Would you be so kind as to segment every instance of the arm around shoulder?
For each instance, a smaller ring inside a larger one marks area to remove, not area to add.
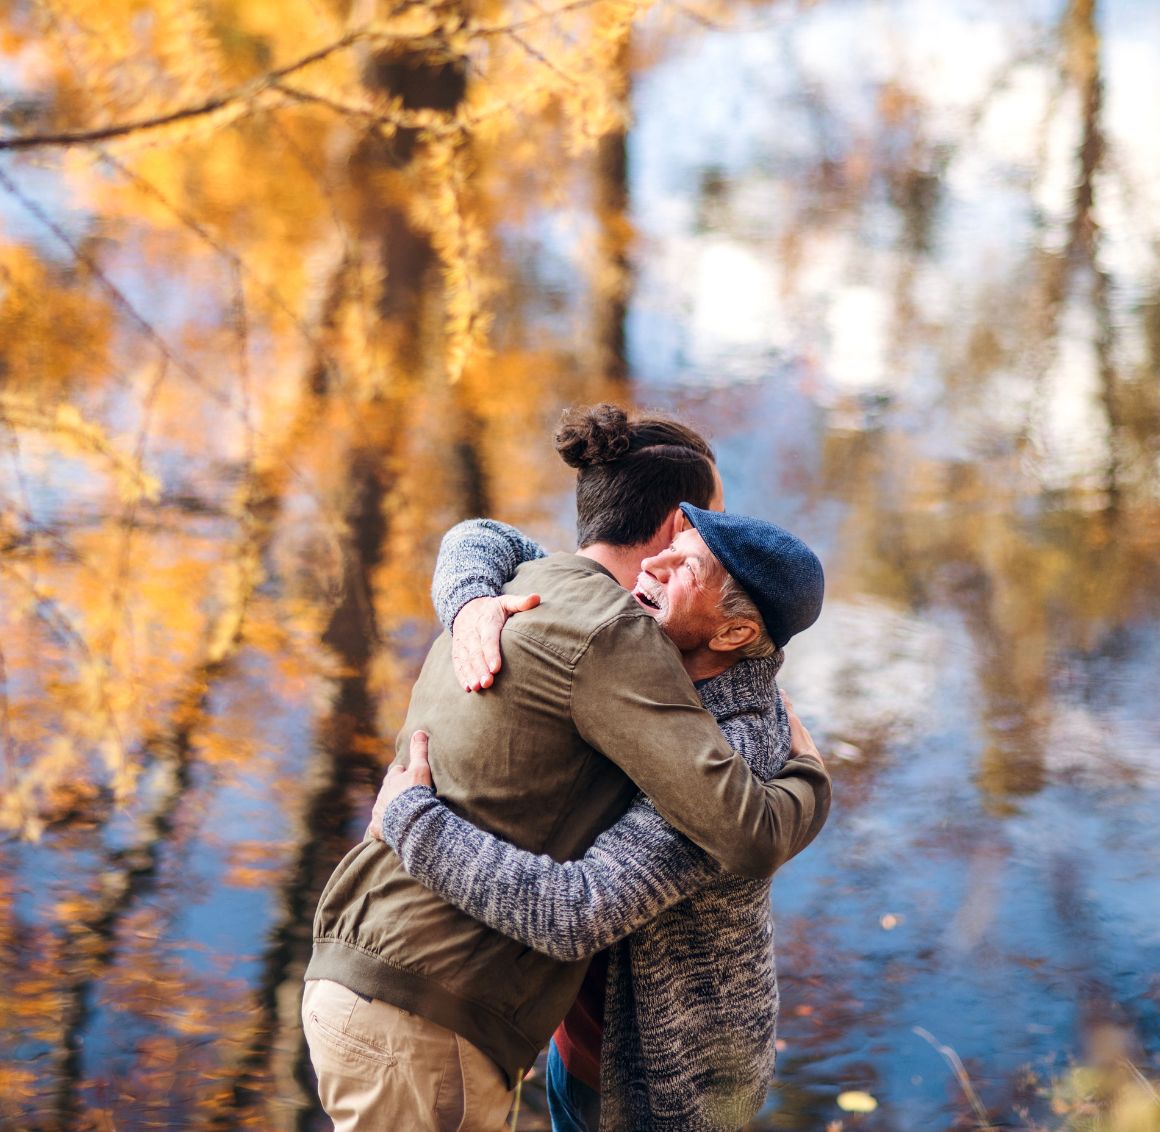
[[[817,837],[828,817],[832,796],[831,778],[817,753],[796,753],[767,784],[771,788],[770,805],[775,810],[778,837],[773,866],[774,871],[802,851]]]
[[[456,615],[467,602],[478,597],[495,596],[523,562],[543,557],[547,553],[534,540],[528,539],[515,527],[491,519],[472,519],[458,523],[443,536],[432,582],[432,599],[438,616],[445,629],[450,630]]]
[[[764,783],[726,742],[712,716],[701,707],[675,647],[649,618],[625,617],[610,623],[594,636],[574,673],[572,715],[584,739],[618,765],[645,792],[665,819],[735,875],[764,879],[815,836],[829,810],[829,781],[820,762],[803,767],[793,759],[776,778]]]

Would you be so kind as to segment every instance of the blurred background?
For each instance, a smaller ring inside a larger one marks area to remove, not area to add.
[[[553,549],[573,546],[572,478],[549,444],[562,406],[606,399],[679,413],[716,444],[729,508],[782,522],[816,546],[828,570],[827,610],[789,649],[782,681],[828,756],[837,796],[823,837],[774,881],[782,1003],[779,1081],[754,1129],[1160,1129],[1160,682],[1160,7],[1151,0],[828,0],[798,2],[583,0],[0,0],[0,1127],[24,1130],[321,1129],[297,1009],[316,897],[337,859],[362,832],[420,661],[436,631],[427,584],[442,530],[480,513],[516,523]],[[545,1128],[540,1079],[526,1084],[519,1128]]]

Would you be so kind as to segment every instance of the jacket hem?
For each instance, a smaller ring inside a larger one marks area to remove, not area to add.
[[[377,999],[422,1017],[462,1036],[490,1057],[504,1073],[510,1088],[514,1088],[534,1062],[540,1047],[512,1023],[489,1007],[456,994],[418,973],[392,965],[380,957],[341,940],[323,938],[314,940],[313,954],[304,976],[305,980],[329,979],[367,997]]]

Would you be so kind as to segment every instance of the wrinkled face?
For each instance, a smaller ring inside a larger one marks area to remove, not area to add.
[[[634,599],[653,617],[683,654],[704,647],[725,622],[719,610],[721,587],[724,580],[724,571],[695,528],[690,527],[677,534],[670,546],[657,554],[644,559],[633,592]]]

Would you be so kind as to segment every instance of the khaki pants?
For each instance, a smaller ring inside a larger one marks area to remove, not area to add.
[[[319,1085],[320,1099],[337,1132],[496,1132],[503,1128],[515,1097],[498,1066],[484,1053],[456,1033],[379,1000],[369,1001],[329,979],[306,982],[302,1008],[303,1025]]]

